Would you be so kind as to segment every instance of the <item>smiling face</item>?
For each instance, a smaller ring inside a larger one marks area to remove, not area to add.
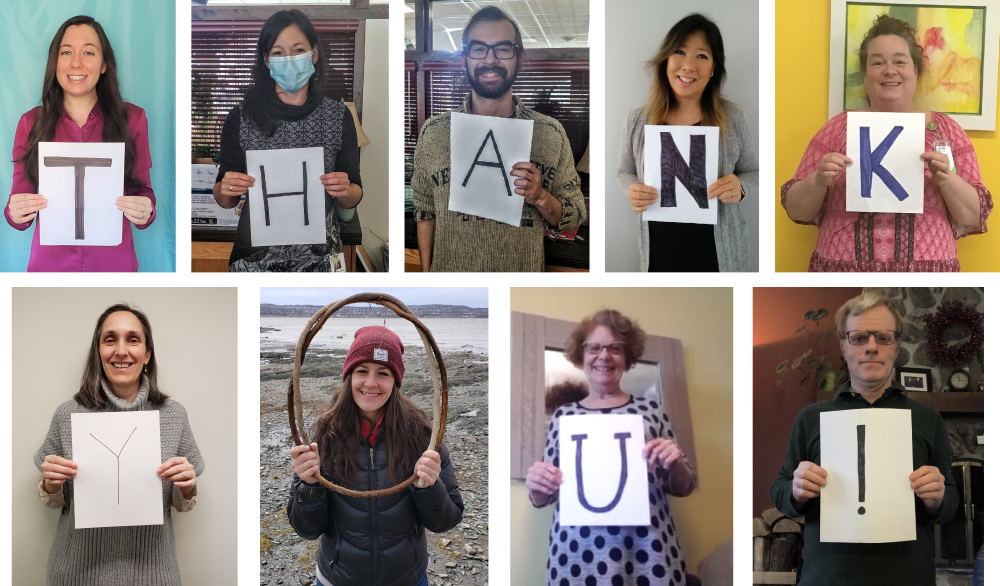
[[[872,39],[868,47],[867,65],[864,72],[864,85],[873,111],[912,111],[918,76],[906,42],[902,37],[895,35],[883,35]]]
[[[312,60],[314,65],[318,59],[318,51],[310,44],[308,39],[299,27],[295,25],[290,25],[283,30],[276,39],[265,60],[265,65],[269,65],[269,61],[270,57],[286,57],[300,55],[306,53],[312,52]],[[279,84],[275,84],[276,91],[279,95],[288,93],[281,88]]]
[[[700,99],[714,71],[714,63],[710,47],[704,34],[699,31],[688,36],[678,49],[668,57],[665,68],[670,87],[677,99]]]
[[[883,390],[890,384],[893,365],[898,354],[899,342],[886,346],[876,344],[875,336],[871,336],[865,345],[850,345],[846,338],[841,338],[840,345],[850,375],[852,388],[856,391],[877,392]],[[897,331],[897,325],[891,312],[885,306],[877,306],[857,316],[848,316],[845,327],[847,332],[854,330],[869,331]]]
[[[608,348],[602,348],[598,354],[583,353],[583,368],[584,374],[591,386],[607,389],[617,389],[621,378],[626,370],[626,358],[624,353],[614,353]],[[587,338],[586,344],[597,344],[604,345],[623,342],[622,338],[618,337],[609,327],[602,325],[597,325]]]
[[[463,56],[469,83],[474,92],[481,97],[491,99],[499,98],[508,92],[516,79],[518,64],[521,58],[520,52],[511,59],[501,60],[496,58],[494,51],[490,50],[484,59],[472,59],[467,54]],[[515,44],[516,33],[512,24],[504,19],[500,21],[483,21],[476,24],[467,34],[467,44],[479,43],[487,45],[494,45],[506,42]]]
[[[147,350],[142,324],[132,312],[119,311],[111,314],[105,319],[101,327],[100,355],[103,369],[110,388],[118,397],[128,397],[137,391],[143,367],[150,359],[151,351]]]
[[[73,25],[67,27],[57,52],[56,75],[59,84],[68,96],[83,97],[94,92],[100,76],[106,69],[103,57],[100,38],[94,28],[88,25]]]
[[[351,374],[352,393],[355,402],[364,417],[370,421],[377,422],[393,390],[395,379],[390,369],[384,365],[372,362],[364,362],[354,368]]]

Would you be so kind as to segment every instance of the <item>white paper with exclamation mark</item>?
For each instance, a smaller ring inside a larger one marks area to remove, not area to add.
[[[909,476],[915,469],[913,464],[911,411],[903,409],[858,409],[820,413],[821,439],[821,462],[817,463],[828,472],[827,485],[820,491],[820,542],[877,543],[911,541],[916,539],[916,523],[913,491],[910,486]]]

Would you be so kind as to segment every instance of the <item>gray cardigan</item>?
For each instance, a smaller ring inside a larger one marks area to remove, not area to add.
[[[758,162],[756,146],[749,126],[741,110],[734,103],[726,102],[729,125],[725,134],[720,136],[719,177],[735,173],[746,195],[743,200],[755,202],[758,189]],[[750,242],[744,218],[737,204],[720,204],[718,208],[718,220],[714,228],[714,233],[720,272],[749,272],[751,268]],[[622,134],[617,179],[620,187],[627,195],[632,184],[643,182],[644,125],[648,124],[644,108],[640,107],[629,112]],[[636,213],[641,261],[640,265],[643,272],[647,271],[650,256],[648,226],[640,213]]]

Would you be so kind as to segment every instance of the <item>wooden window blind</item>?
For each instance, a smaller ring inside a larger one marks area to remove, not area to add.
[[[218,151],[223,124],[229,111],[241,103],[244,94],[251,82],[257,42],[263,21],[194,21],[192,25],[192,145],[210,145]],[[352,101],[354,97],[355,51],[357,41],[358,21],[312,21],[318,35],[326,66],[323,87],[323,94],[335,100]]]

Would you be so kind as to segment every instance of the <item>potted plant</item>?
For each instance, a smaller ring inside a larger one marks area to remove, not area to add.
[[[808,322],[794,331],[794,336],[804,332],[813,337],[819,348],[819,352],[815,357],[812,348],[806,350],[789,364],[789,359],[782,362],[775,368],[778,375],[777,385],[780,385],[792,370],[797,370],[803,375],[799,383],[799,387],[807,381],[815,378],[820,389],[826,391],[834,391],[839,383],[838,373],[832,369],[832,363],[827,359],[826,340],[835,335],[835,330],[831,329],[825,332],[820,331],[819,321],[829,315],[828,309],[819,309],[806,311],[801,321]]]
[[[218,154],[212,147],[211,145],[201,145],[194,147],[192,161],[193,164],[217,164]]]

